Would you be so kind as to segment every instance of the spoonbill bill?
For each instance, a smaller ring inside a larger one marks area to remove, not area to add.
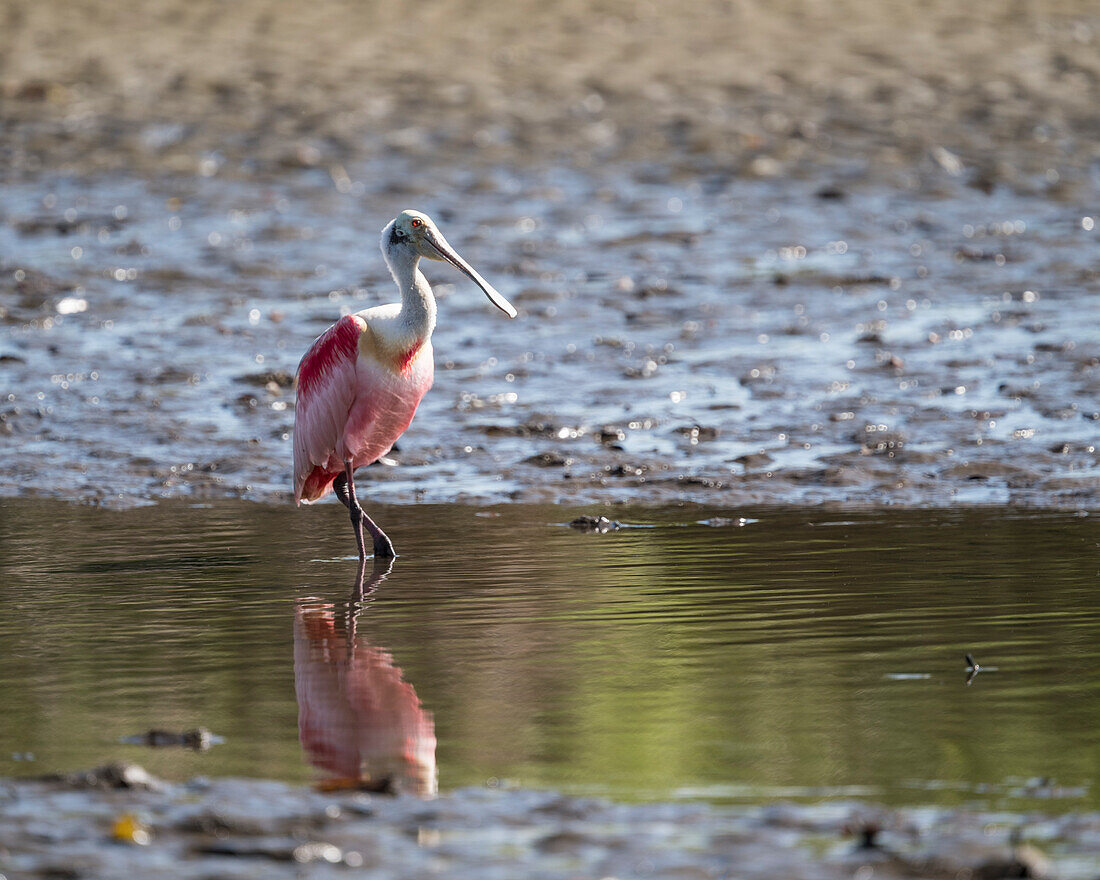
[[[431,336],[436,324],[437,305],[430,286],[419,266],[421,257],[449,263],[475,282],[495,306],[513,319],[517,310],[457,254],[427,215],[406,209],[381,231],[381,251],[399,289],[402,302],[373,307],[341,318],[315,340],[302,359],[297,370],[294,442],[294,476],[296,504],[316,502],[332,489],[348,509],[361,561],[367,559],[363,528],[371,535],[375,559],[396,556],[390,539],[363,510],[356,496],[353,471],[381,459],[408,427],[423,396],[432,385],[434,370]]]

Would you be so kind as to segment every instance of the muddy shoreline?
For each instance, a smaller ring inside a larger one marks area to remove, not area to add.
[[[667,878],[737,876],[834,877],[1057,877],[1067,880],[1096,876],[1100,813],[1068,815],[986,813],[933,808],[896,810],[854,801],[807,805],[779,802],[766,806],[718,806],[687,802],[623,804],[540,791],[494,787],[461,789],[429,801],[358,793],[325,793],[263,780],[203,779],[166,784],[133,765],[51,781],[0,780],[0,867],[18,877],[221,877],[344,876],[349,868],[395,879],[441,873],[454,878],[617,876]]]
[[[8,3],[0,33],[0,403],[0,492],[124,506],[171,497],[287,501],[295,364],[312,339],[341,314],[394,299],[375,232],[401,208],[433,213],[450,239],[522,312],[507,325],[458,276],[431,274],[441,301],[436,384],[395,457],[402,466],[364,475],[388,501],[901,505],[1001,504],[1095,510],[1100,495],[1097,441],[1098,299],[1100,22],[1090,4],[1068,0],[1001,9],[866,2],[655,5],[564,3],[551,14],[526,2],[491,11],[455,0],[399,10],[329,1],[274,13],[260,2],[178,4]]]
[[[679,174],[766,178],[820,176],[823,170],[849,178],[894,179],[944,172],[968,180],[978,193],[1002,186],[1058,197],[1089,185],[1089,164],[1096,160],[1100,19],[1086,0],[1065,0],[963,9],[945,0],[911,6],[862,0],[733,4],[693,0],[671,10],[659,4],[565,2],[548,9],[528,1],[493,8],[458,0],[399,8],[328,0],[275,12],[262,2],[220,3],[40,3],[8,2],[0,35],[0,110],[8,123],[0,140],[16,176],[56,168],[83,174],[135,168],[144,174],[225,172],[276,176],[304,167],[325,168],[397,151],[431,163],[458,158],[465,168],[532,162],[595,168],[609,161],[660,161]]]
[[[442,270],[431,275],[441,299],[435,386],[393,456],[399,468],[373,467],[362,478],[385,501],[768,504],[948,506],[970,504],[1096,509],[1100,493],[1096,390],[1100,359],[1095,268],[1098,237],[1087,206],[1001,192],[974,205],[961,182],[938,194],[856,186],[841,201],[821,198],[812,182],[739,182],[715,188],[653,180],[642,166],[618,166],[595,174],[520,168],[490,178],[452,177],[447,200],[434,200],[447,234],[521,309],[515,323],[491,313],[475,290]],[[0,492],[125,506],[163,499],[238,497],[283,504],[288,499],[294,373],[300,353],[337,315],[393,299],[359,200],[343,196],[315,172],[300,171],[268,185],[212,179],[51,176],[3,188],[0,226],[4,393],[0,403],[0,441],[13,453],[0,461]],[[373,180],[402,177],[406,158],[379,162]],[[381,203],[396,212],[408,196],[387,195]]]

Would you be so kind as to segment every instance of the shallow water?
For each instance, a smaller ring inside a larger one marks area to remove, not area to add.
[[[845,512],[816,508],[621,508],[615,517],[636,528],[586,535],[561,524],[583,510],[548,506],[413,505],[376,510],[402,555],[351,620],[346,612],[356,571],[346,519],[335,505],[303,510],[235,502],[193,507],[179,503],[117,511],[46,501],[5,499],[0,511],[0,775],[42,774],[126,758],[169,778],[234,774],[295,781],[339,779],[355,749],[374,779],[409,768],[410,749],[422,778],[446,791],[466,784],[522,784],[634,799],[750,800],[859,796],[891,803],[1096,809],[1100,740],[1100,619],[1094,595],[1100,533],[1092,516],[1001,509]],[[153,728],[184,729],[203,725],[226,740],[205,753],[122,744],[122,738]],[[963,655],[969,651],[985,668],[967,685]],[[299,737],[299,712],[309,719],[305,748]]]

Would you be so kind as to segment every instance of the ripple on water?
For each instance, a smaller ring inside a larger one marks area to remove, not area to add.
[[[355,594],[347,516],[334,504],[303,510],[233,502],[116,510],[7,498],[0,503],[0,697],[10,709],[0,737],[0,771],[20,775],[75,769],[125,757],[171,778],[227,774],[300,781],[314,778],[313,765],[346,782],[347,772],[309,755],[341,754],[337,732],[376,755],[415,718],[422,733],[431,718],[432,758],[442,791],[492,778],[628,798],[662,798],[692,792],[718,800],[837,796],[868,786],[885,802],[1027,806],[1039,790],[1057,791],[1043,807],[1058,810],[1097,805],[1089,757],[1097,749],[1095,667],[1100,621],[1092,596],[1097,528],[1091,517],[1012,510],[852,511],[839,520],[813,508],[617,508],[617,521],[648,527],[586,534],[562,526],[561,507],[420,505],[374,509],[402,554],[374,588]],[[207,752],[148,750],[122,741],[145,729],[189,731],[202,726],[226,741]],[[300,741],[302,682],[312,684],[310,738]],[[399,707],[369,712],[356,702],[337,713],[328,693]],[[699,525],[699,521],[751,519],[745,527]],[[1051,779],[1046,789],[1014,780]],[[321,664],[303,679],[307,656]],[[968,676],[966,654],[983,668]],[[426,732],[419,766],[428,767]]]

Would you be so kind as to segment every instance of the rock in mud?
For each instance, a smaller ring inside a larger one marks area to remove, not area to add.
[[[522,460],[521,464],[527,464],[539,467],[548,468],[565,466],[568,461],[565,457],[555,452],[547,452],[534,455]]]
[[[165,784],[140,766],[129,762],[118,762],[105,765],[91,770],[65,774],[55,774],[42,777],[42,781],[61,783],[66,786],[77,789],[140,789],[152,791],[164,790]]]
[[[756,453],[750,453],[739,456],[734,459],[734,462],[741,464],[747,470],[751,470],[763,468],[772,463],[774,459],[764,451]]]

